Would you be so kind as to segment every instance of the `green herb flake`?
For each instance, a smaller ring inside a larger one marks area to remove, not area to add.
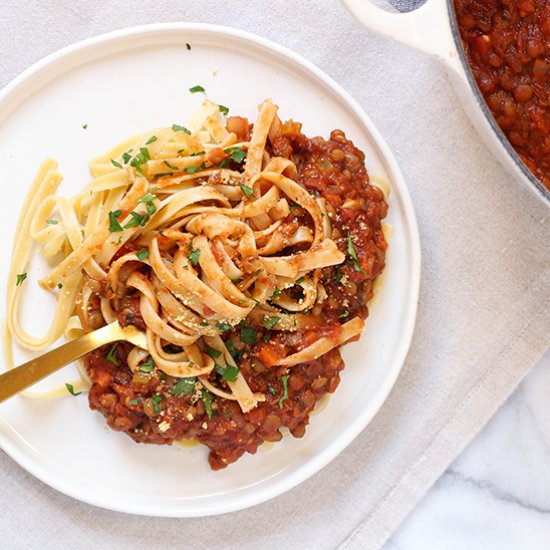
[[[112,165],[120,169],[124,168],[123,167],[121,164],[113,159],[110,160],[112,161],[110,161]]]
[[[277,287],[276,287],[270,297],[270,299],[273,299],[280,294],[281,294],[281,289],[280,289]]]
[[[163,163],[164,164],[170,169],[174,171],[178,171],[179,169],[179,168],[175,166],[168,162],[169,161],[164,160]]]
[[[186,49],[189,51],[192,49],[190,44],[188,43],[186,43]]]
[[[239,363],[244,353],[244,350],[237,350],[234,346],[231,340],[226,340],[225,344],[229,352],[236,363]]]
[[[46,224],[51,225],[57,225],[59,222],[57,220],[51,219],[47,219],[45,220]]]
[[[86,124],[88,123],[84,124],[83,123],[82,128],[86,130],[88,128],[88,124]]]
[[[162,395],[157,394],[153,394],[152,396],[151,394],[151,400],[153,404],[153,408],[156,415],[160,413],[160,404],[162,400]]]
[[[184,169],[185,172],[189,174],[193,174],[197,172],[199,169],[199,167],[197,166],[192,166]]]
[[[150,217],[150,215],[146,214],[139,214],[138,212],[132,211],[130,213],[131,219],[122,228],[127,229],[139,226],[142,227],[146,224]]]
[[[200,323],[201,326],[209,326],[209,322],[206,320],[202,320]]]
[[[240,339],[243,343],[248,344],[252,344],[256,343],[257,339],[257,332],[254,328],[245,326],[241,328],[240,335]]]
[[[368,277],[367,273],[362,269],[359,263],[357,255],[352,241],[351,234],[348,233],[347,237],[348,249],[348,253],[352,259],[354,264],[354,268],[358,271],[362,273],[364,275]]]
[[[337,267],[335,271],[335,278],[337,282],[341,282],[341,281],[343,277],[343,273],[340,267]]]
[[[155,368],[155,364],[151,356],[150,355],[145,363],[144,363],[138,367],[141,372],[148,373],[152,373]]]
[[[189,87],[189,92],[192,93],[196,93],[200,92],[204,93],[205,92],[205,88],[200,85],[196,85],[190,88]]]
[[[222,332],[224,332],[232,328],[232,326],[230,323],[224,322],[216,322],[216,328]]]
[[[247,198],[251,197],[254,192],[254,190],[250,187],[242,183],[241,182],[240,187],[241,189],[246,196]]]
[[[136,254],[137,258],[141,261],[144,261],[149,255],[149,250],[147,249],[142,249],[136,252]]]
[[[230,154],[230,158],[232,159],[239,164],[241,164],[245,158],[246,154],[244,150],[239,147],[233,146],[235,147],[230,147],[225,149],[224,152]]]
[[[174,396],[189,395],[193,393],[197,381],[197,377],[191,377],[187,378],[183,378],[179,380],[169,389],[169,393]]]
[[[219,107],[219,111],[225,116],[227,116],[229,112],[229,108],[223,105],[219,104],[218,107]]]
[[[271,338],[271,334],[272,334],[270,330],[267,330],[263,337],[263,341],[267,343],[268,342],[269,342]]]
[[[123,153],[122,158],[124,163],[127,164],[131,160],[132,156],[130,153],[131,149],[130,151],[126,152]]]
[[[65,383],[66,388],[70,395],[75,396],[75,397],[81,394],[83,392],[75,392],[74,387],[73,385],[69,383]]]
[[[294,282],[299,285],[300,284],[305,281],[305,277],[301,277]]]
[[[58,289],[62,289],[63,288],[63,284],[62,283],[58,283],[57,287]]]
[[[284,401],[288,399],[288,379],[287,375],[281,375],[281,377],[280,377],[283,387],[283,395],[279,400],[278,405],[282,410],[283,406]]]
[[[348,317],[350,313],[348,312],[350,311],[347,311],[339,315],[338,316],[339,319],[343,319]]]
[[[207,346],[207,354],[214,359],[215,359],[219,358],[222,354],[222,352],[216,349],[209,346]]]
[[[273,395],[278,395],[278,391],[273,385],[269,384],[268,384],[267,388],[270,394],[271,393]]]
[[[172,126],[172,130],[176,132],[178,132],[182,131],[189,135],[191,135],[191,131],[189,129],[182,125],[177,124],[173,124]]]
[[[238,368],[230,364],[226,360],[226,367],[224,368],[218,365],[215,366],[215,371],[222,376],[223,380],[230,382],[235,382],[237,379],[240,372]]]
[[[205,411],[209,420],[212,418],[213,414],[212,405],[214,401],[214,396],[212,393],[205,389],[203,389],[201,393],[202,393],[201,398],[202,401],[205,409]]]
[[[135,406],[139,405],[138,404],[138,400],[137,399],[133,399],[128,401],[128,405]]]
[[[16,286],[22,285],[23,281],[27,278],[27,274],[28,273],[24,272],[16,275]]]
[[[121,214],[122,213],[120,209],[117,210],[113,211],[112,211],[108,214],[110,222],[109,227],[109,232],[119,232],[123,230],[122,226],[121,225],[118,220],[118,218]]]
[[[270,316],[268,317],[264,317],[262,320],[262,325],[269,330],[270,330],[279,322],[281,318],[276,316]]]
[[[113,364],[117,366],[119,366],[119,361],[117,357],[117,353],[118,343],[115,343],[110,349],[108,353],[106,354],[105,359]]]
[[[188,254],[188,258],[192,264],[192,265],[196,265],[199,263],[200,253],[200,249],[194,249]]]

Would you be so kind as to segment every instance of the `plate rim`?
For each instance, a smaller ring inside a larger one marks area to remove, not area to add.
[[[29,454],[23,452],[0,432],[0,448],[18,464],[37,479],[61,493],[78,500],[104,509],[144,516],[180,518],[189,517],[204,517],[238,511],[263,503],[284,493],[297,486],[318,472],[343,452],[370,423],[388,397],[401,371],[410,348],[415,326],[420,286],[421,266],[421,252],[419,230],[411,196],[395,157],[384,139],[368,115],[354,98],[338,83],[308,59],[288,48],[254,33],[223,25],[187,22],[165,22],[127,27],[101,34],[72,43],[43,57],[21,72],[0,90],[0,107],[22,86],[51,65],[79,51],[86,51],[102,44],[126,38],[158,33],[197,31],[252,43],[279,56],[314,76],[343,101],[367,129],[392,182],[392,187],[398,187],[400,201],[403,212],[403,224],[407,229],[407,238],[411,260],[411,270],[409,284],[412,291],[407,295],[404,309],[407,313],[397,351],[392,362],[393,368],[378,389],[369,406],[328,445],[290,472],[280,477],[275,484],[264,487],[258,485],[256,491],[235,502],[231,501],[216,505],[209,504],[209,510],[167,507],[163,506],[107,502],[98,494],[87,495],[86,489],[51,473]],[[0,422],[12,428],[4,419],[0,418]]]

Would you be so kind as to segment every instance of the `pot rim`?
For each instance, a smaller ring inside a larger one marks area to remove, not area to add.
[[[542,198],[550,203],[550,190],[546,188],[538,178],[532,173],[516,151],[496,121],[485,100],[478,86],[472,71],[470,67],[462,41],[455,12],[453,0],[447,0],[447,9],[452,37],[469,87],[473,94],[476,101],[499,141],[513,161],[517,168],[528,181],[535,189]]]

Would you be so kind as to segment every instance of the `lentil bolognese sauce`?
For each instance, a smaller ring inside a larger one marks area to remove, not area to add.
[[[147,333],[147,351],[123,342],[97,349],[85,357],[85,368],[91,381],[89,406],[103,414],[109,426],[142,443],[168,444],[191,438],[210,448],[209,463],[214,471],[225,467],[247,452],[254,453],[262,443],[280,441],[282,427],[301,438],[317,401],[337,388],[344,365],[339,349],[343,343],[359,338],[376,278],[384,268],[387,245],[381,224],[388,210],[383,191],[370,183],[362,152],[338,129],[327,139],[305,137],[298,122],[280,120],[270,99],[263,102],[255,125],[240,117],[222,117],[228,110],[207,100],[187,127],[177,125],[145,133],[91,162],[91,173],[96,179],[72,202],[85,236],[75,242],[59,237],[59,245],[71,248],[65,260],[40,282],[52,291],[67,285],[75,301],[73,315],[86,333],[116,319],[123,325],[132,324]],[[63,236],[70,232],[67,214],[51,223],[56,203],[47,203],[33,214],[34,225],[43,223]],[[12,334],[23,345],[26,337],[12,317]],[[84,198],[91,188],[97,194],[86,207]]]
[[[529,169],[546,187],[550,190],[550,2],[546,0],[454,0],[457,21],[467,57],[477,83],[496,121]]]

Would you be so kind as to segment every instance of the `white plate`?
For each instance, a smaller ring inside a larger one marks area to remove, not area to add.
[[[311,476],[341,452],[365,427],[383,403],[397,377],[408,350],[414,324],[419,283],[420,259],[418,232],[410,198],[394,158],[371,121],[349,95],[321,71],[295,53],[253,35],[222,27],[194,24],[161,24],[123,30],[78,43],[51,55],[24,72],[0,93],[0,172],[9,206],[3,208],[1,257],[9,258],[17,216],[28,186],[40,162],[49,154],[58,160],[65,178],[59,193],[72,195],[88,181],[87,160],[128,136],[150,128],[184,121],[202,100],[202,94],[190,94],[187,88],[201,83],[212,100],[228,106],[233,113],[255,118],[257,104],[269,96],[280,106],[280,117],[303,121],[304,134],[328,136],[331,129],[340,128],[366,153],[368,172],[392,182],[388,222],[394,227],[383,286],[374,301],[362,340],[344,348],[345,369],[340,386],[321,413],[313,415],[304,439],[287,438],[216,473],[209,470],[206,449],[138,445],[125,435],[108,430],[100,413],[89,411],[86,396],[44,400],[17,397],[0,406],[0,446],[34,476],[70,496],[108,509],[157,516],[182,517],[211,515],[245,508],[279,495]],[[32,291],[24,319],[36,331],[45,329],[52,302],[37,291]],[[42,266],[34,261],[29,270],[28,291]],[[57,376],[63,382],[71,377],[70,367]],[[7,265],[3,265],[2,280],[7,285]],[[2,294],[0,306],[5,311],[5,298]]]

